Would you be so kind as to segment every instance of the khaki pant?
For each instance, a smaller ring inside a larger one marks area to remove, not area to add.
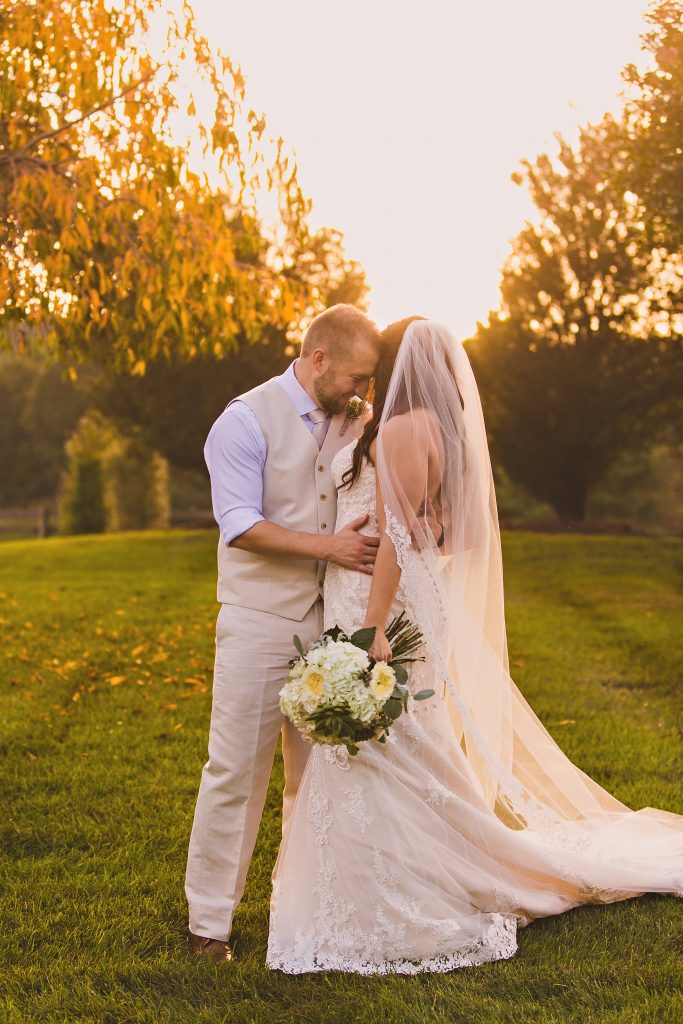
[[[299,634],[305,649],[323,631],[323,604],[319,598],[301,622],[267,613],[222,603],[216,623],[216,650],[211,717],[208,746],[209,758],[202,772],[188,854],[185,887],[189,908],[189,926],[193,933],[226,941],[230,934],[234,912],[241,899],[262,813],[278,738],[281,731],[285,779],[283,806],[283,829],[286,824],[310,750],[293,725],[281,714],[278,695],[288,670],[288,661],[296,654],[292,641],[293,634]]]

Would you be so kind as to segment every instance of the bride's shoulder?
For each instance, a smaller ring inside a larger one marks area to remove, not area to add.
[[[406,412],[397,414],[388,419],[384,425],[383,433],[385,441],[390,443],[399,444],[414,442],[423,438],[427,440],[438,426],[438,420],[432,411],[424,408],[416,407]]]

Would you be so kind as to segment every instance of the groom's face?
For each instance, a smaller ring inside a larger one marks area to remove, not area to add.
[[[337,355],[327,353],[318,374],[314,377],[313,384],[319,406],[331,415],[344,411],[349,400],[355,396],[365,398],[378,361],[378,355],[374,347],[366,342],[358,341],[346,353]]]

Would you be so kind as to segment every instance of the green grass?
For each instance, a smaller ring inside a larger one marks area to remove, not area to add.
[[[470,1024],[678,1022],[683,1019],[683,903],[672,896],[648,895],[610,905],[582,907],[520,930],[515,958],[435,976],[361,978],[336,974],[289,977],[265,969],[269,884],[278,841],[281,768],[277,761],[246,893],[235,920],[237,959],[227,966],[191,960],[186,951],[185,856],[207,736],[216,611],[214,532],[170,532],[7,542],[0,545],[2,829],[0,952],[0,1021],[19,1022],[217,1024],[221,1022],[466,1022]],[[683,607],[683,544],[676,540],[513,533],[504,534],[507,621],[512,677],[571,759],[631,807],[656,806],[683,814],[683,681],[680,624]]]

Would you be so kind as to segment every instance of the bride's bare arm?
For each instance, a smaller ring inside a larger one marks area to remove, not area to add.
[[[396,561],[394,545],[388,536],[382,532],[374,570],[370,596],[363,627],[375,626],[376,630],[375,638],[369,653],[373,659],[388,661],[391,656],[391,648],[385,634],[386,625],[401,577],[401,571]],[[385,530],[379,511],[380,507],[378,495],[378,520],[380,531]]]
[[[397,483],[416,517],[425,498],[429,451],[428,432],[422,430],[417,417],[397,416],[384,426],[384,447],[386,459],[397,479]],[[384,633],[401,577],[401,570],[397,562],[395,546],[386,532],[386,521],[381,483],[376,469],[376,494],[377,512],[380,540],[366,614],[363,627],[376,627],[375,639],[369,653],[375,660],[390,660],[391,649]],[[375,456],[376,449],[370,453]]]

